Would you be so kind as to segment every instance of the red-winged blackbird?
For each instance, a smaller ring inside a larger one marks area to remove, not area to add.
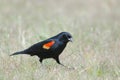
[[[22,51],[16,52],[10,55],[11,56],[21,54],[27,54],[33,56],[35,55],[39,57],[40,58],[39,60],[42,64],[43,59],[50,58],[51,58],[55,59],[57,63],[62,65],[64,64],[61,64],[59,60],[59,56],[62,52],[66,46],[66,44],[70,41],[72,41],[72,37],[70,33],[66,32],[62,32],[57,35],[41,42],[39,42],[33,45],[27,49],[26,49]]]

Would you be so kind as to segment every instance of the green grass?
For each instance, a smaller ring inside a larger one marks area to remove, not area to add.
[[[0,2],[0,80],[120,80],[120,23],[120,6],[118,0],[94,0],[90,1],[86,0],[59,0],[61,1],[53,0],[30,0],[32,1],[24,0],[5,0]],[[22,55],[11,57],[9,55],[16,51],[22,50],[28,47],[37,42],[41,41],[50,37],[57,34],[62,31],[66,31],[70,32],[73,36],[74,41],[73,43],[69,43],[63,53],[61,54],[60,59],[63,64],[71,68],[73,67],[76,69],[68,69],[64,67],[57,64],[54,60],[50,59],[44,60],[42,66],[39,62],[39,60],[37,56],[31,57],[27,55]]]

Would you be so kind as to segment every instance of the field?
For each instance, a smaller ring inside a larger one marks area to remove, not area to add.
[[[120,0],[4,0],[0,0],[0,80],[120,80]],[[47,59],[43,61],[43,64],[40,64],[37,56],[31,57],[27,55],[22,55],[10,57],[9,55],[14,52],[22,50],[27,48],[33,44],[46,39],[57,34],[63,31],[70,32],[73,36],[73,43],[69,43],[62,54],[60,55],[60,59],[63,64],[70,68],[67,68],[57,64],[53,59]]]

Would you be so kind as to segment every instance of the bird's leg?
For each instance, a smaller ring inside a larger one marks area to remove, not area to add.
[[[66,66],[60,62],[59,57],[55,57],[54,59],[55,59],[57,63],[65,67],[65,68],[74,70],[74,68],[69,68],[71,67]]]
[[[42,64],[43,58],[40,58],[39,61],[41,63],[40,67],[44,69],[47,69],[48,67]]]
[[[60,62],[59,57],[55,57],[54,59],[55,59],[57,63],[63,66],[65,66]]]
[[[43,59],[41,58],[40,57],[39,62],[42,64]]]

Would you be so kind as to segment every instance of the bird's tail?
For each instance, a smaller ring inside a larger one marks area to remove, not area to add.
[[[11,56],[17,55],[20,54],[25,54],[25,52],[23,51],[18,51],[20,52],[16,52],[10,55]]]

